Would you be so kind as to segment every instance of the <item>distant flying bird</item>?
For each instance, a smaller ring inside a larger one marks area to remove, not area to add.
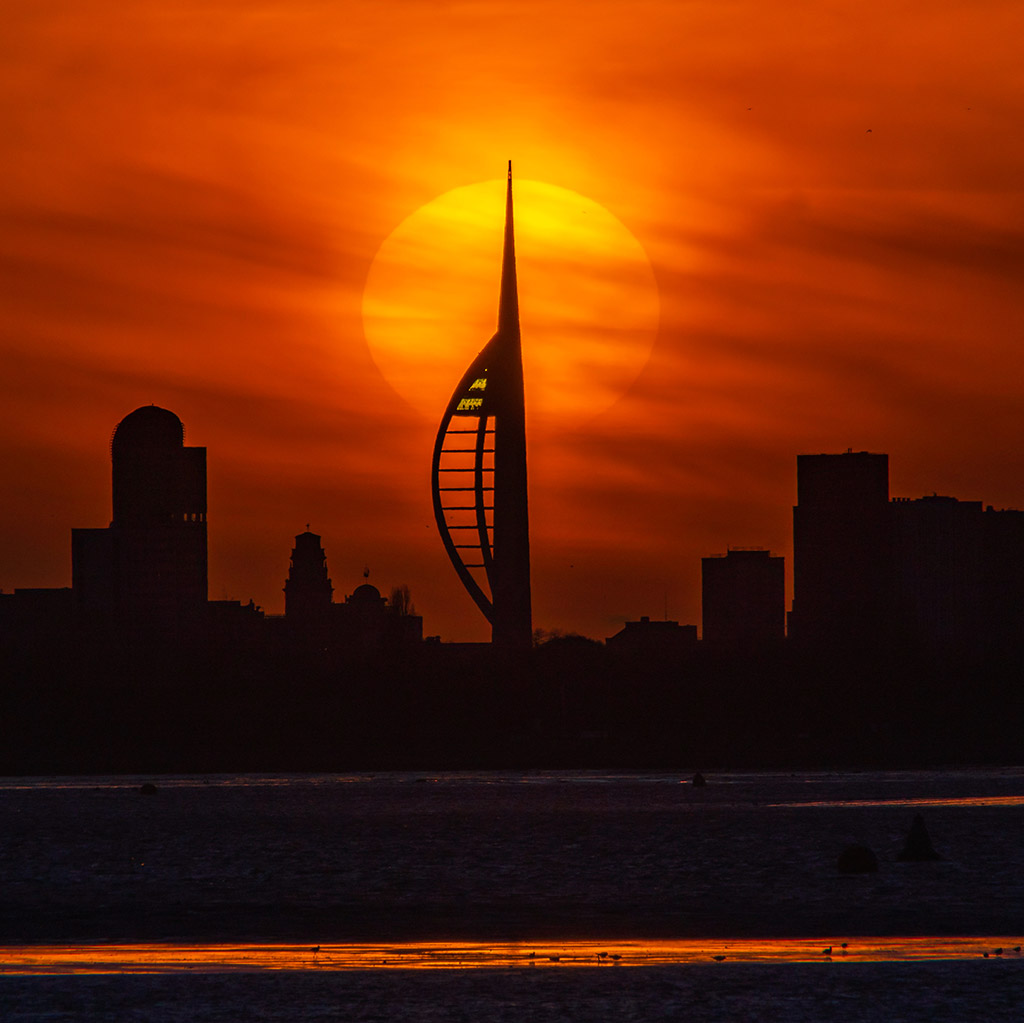
[[[870,133],[872,132],[872,128],[871,130],[870,128],[866,130],[866,133]]]

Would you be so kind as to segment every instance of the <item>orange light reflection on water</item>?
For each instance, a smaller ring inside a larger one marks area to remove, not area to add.
[[[968,937],[902,937],[845,939],[826,938],[644,941],[604,942],[591,940],[550,943],[417,942],[386,944],[336,944],[317,946],[290,944],[180,944],[158,943],[77,946],[69,945],[0,947],[0,974],[77,974],[282,971],[396,969],[476,969],[662,966],[714,962],[806,963],[811,962],[875,962],[945,960],[983,957],[1021,959],[1021,937]]]
[[[975,796],[920,798],[852,799],[804,801],[790,801],[763,804],[767,806],[792,807],[859,807],[890,806],[913,807],[957,807],[1020,806],[1024,805],[1024,795],[1009,795],[1005,796],[979,797]]]

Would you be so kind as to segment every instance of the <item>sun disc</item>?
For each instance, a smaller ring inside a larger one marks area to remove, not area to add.
[[[653,272],[644,250],[628,229],[603,206],[573,191],[537,181],[514,180],[515,234],[520,313],[528,415],[531,424],[564,426],[604,411],[629,387],[647,361],[658,328],[659,298]],[[373,261],[363,296],[363,329],[374,360],[393,389],[428,417],[439,417],[467,365],[495,332],[501,261],[505,181],[495,180],[453,189],[419,208],[388,236]]]

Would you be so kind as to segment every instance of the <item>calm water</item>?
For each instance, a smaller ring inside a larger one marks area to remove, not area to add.
[[[518,774],[167,778],[0,779],[0,944],[47,942],[362,942],[693,938],[721,943],[732,937],[805,937],[829,943],[871,935],[991,935],[1009,939],[1024,934],[1024,770],[835,774],[722,774],[698,790],[676,775]],[[939,963],[691,963],[623,969],[376,971],[33,977],[0,976],[0,1015],[5,1019],[335,1019],[339,1020],[542,1019],[1019,1019],[1024,1000],[1024,959],[981,958]],[[895,862],[915,812],[922,813],[942,862],[917,864]],[[849,877],[836,872],[836,857],[850,841],[872,846],[881,863],[878,874]],[[147,779],[158,784],[156,796],[138,792]]]

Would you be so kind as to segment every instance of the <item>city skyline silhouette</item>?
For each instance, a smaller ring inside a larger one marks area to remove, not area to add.
[[[281,549],[308,523],[329,541],[335,578],[402,578],[435,617],[430,631],[470,641],[490,636],[438,543],[425,475],[438,423],[398,395],[375,364],[363,332],[364,288],[386,239],[416,211],[459,186],[502,179],[504,159],[515,158],[517,178],[546,182],[587,198],[621,222],[644,252],[660,297],[660,322],[649,360],[610,405],[599,375],[581,371],[568,390],[601,412],[549,429],[529,410],[547,369],[526,380],[530,439],[532,602],[538,625],[600,637],[642,615],[694,623],[700,615],[700,559],[731,547],[764,546],[792,561],[790,512],[798,452],[890,452],[893,494],[944,494],[1024,508],[1024,453],[1013,440],[1024,423],[1018,286],[1021,219],[1014,193],[1024,158],[1015,135],[1015,24],[1005,10],[821,11],[797,25],[748,3],[726,25],[710,4],[650,4],[639,19],[611,6],[581,14],[571,3],[545,13],[543,34],[527,16],[448,11],[445,32],[377,5],[359,21],[301,5],[244,18],[244,44],[226,19],[211,33],[197,5],[170,38],[138,11],[129,46],[110,12],[64,11],[61,30],[28,9],[11,22],[11,101],[3,106],[4,330],[0,332],[0,459],[7,468],[0,512],[0,587],[67,585],[67,523],[104,525],[109,430],[127,411],[150,402],[179,414],[193,442],[211,449],[210,594],[283,610]],[[601,348],[608,317],[636,296],[595,263],[590,337],[566,330],[565,346]],[[573,266],[547,267],[519,246],[520,283],[572,273]],[[549,324],[561,324],[556,292],[539,304],[522,289],[521,301]],[[202,73],[171,89],[193,57]],[[493,330],[493,284],[480,295]]]
[[[207,600],[206,447],[185,447],[183,423],[172,411],[149,405],[127,414],[115,428],[111,450],[111,525],[72,529],[72,587],[20,587],[0,595],[0,670],[6,676],[2,774],[70,771],[395,769],[418,763],[448,768],[709,764],[759,766],[951,763],[1017,756],[1023,696],[1015,685],[1024,653],[1024,513],[948,496],[890,497],[888,456],[870,452],[799,454],[793,521],[796,599],[786,621],[784,559],[766,549],[734,547],[700,562],[704,606],[699,639],[697,624],[627,614],[622,629],[597,639],[542,628],[524,640],[496,626],[492,642],[471,644],[423,631],[432,615],[405,583],[393,582],[388,596],[366,578],[349,593],[333,586],[323,536],[308,529],[295,535],[284,586],[285,614],[268,614],[254,601]],[[472,367],[452,399],[463,402],[480,367]],[[502,406],[488,405],[480,418],[485,424]],[[498,377],[488,354],[488,381]]]
[[[621,616],[625,629],[607,639],[647,656],[671,634],[689,650],[700,632],[710,647],[743,655],[795,638],[797,645],[834,653],[865,644],[883,654],[905,648],[925,658],[966,655],[968,663],[991,652],[1014,657],[1024,634],[1024,512],[945,495],[890,496],[888,454],[848,451],[797,455],[796,502],[792,508],[794,598],[786,601],[785,557],[762,546],[734,546],[701,558],[701,625],[660,618]],[[243,602],[208,599],[206,448],[184,446],[185,427],[174,412],[150,404],[131,411],[115,427],[110,445],[111,515],[109,527],[71,527],[70,587],[0,589],[0,624],[13,639],[21,628],[40,634],[52,625],[86,632],[156,630],[167,637],[217,625],[210,613],[223,615]],[[511,232],[511,175],[509,171],[499,330],[468,369],[449,402],[436,439],[431,487],[443,542],[468,591],[495,629],[489,641],[497,650],[523,650],[566,634],[561,629],[531,628],[523,402]],[[285,619],[316,624],[316,634],[337,631],[342,646],[356,635],[343,617],[325,616],[336,604],[322,539],[309,525],[295,539],[283,590]],[[525,603],[491,601],[469,570],[495,587],[495,507],[500,505],[495,438],[511,399],[512,449],[520,457],[508,476],[512,527],[525,541],[525,562],[511,565],[525,586]],[[389,605],[363,568],[363,583],[343,600]],[[401,615],[416,615],[408,582],[394,583],[390,602]],[[502,393],[501,383],[511,355],[512,387]],[[251,597],[245,606],[261,618],[268,612]],[[414,631],[402,634],[422,642],[422,617]]]
[[[1019,1],[768,5],[750,0],[620,0],[143,2],[49,0],[5,5],[0,100],[0,811],[0,1003],[16,1017],[146,1018],[547,1019],[829,1019],[1016,1020],[1023,999],[1024,651],[1024,144]]]

